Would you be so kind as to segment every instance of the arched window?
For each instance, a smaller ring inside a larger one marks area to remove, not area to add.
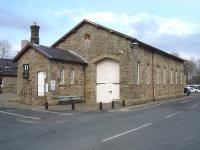
[[[148,63],[147,68],[147,86],[150,82],[150,65]]]
[[[91,35],[90,34],[86,34],[84,35],[85,45],[88,46],[90,45]]]
[[[63,67],[61,70],[60,68],[60,84],[64,84],[65,82],[64,76],[65,70]]]
[[[170,83],[173,84],[173,70],[171,68],[170,75]]]
[[[156,69],[156,74],[157,84],[160,84],[160,80],[159,77],[160,79],[159,75],[160,77],[159,69],[159,65]]]
[[[3,87],[3,79],[0,78],[0,85],[1,87],[0,88]]]
[[[163,75],[163,84],[166,84],[166,68],[164,66]]]
[[[140,82],[140,62],[137,62],[137,83],[139,86]]]
[[[183,84],[183,72],[181,72],[180,77],[180,84]]]
[[[75,78],[75,70],[73,69],[71,69],[70,74],[70,84],[74,84]]]

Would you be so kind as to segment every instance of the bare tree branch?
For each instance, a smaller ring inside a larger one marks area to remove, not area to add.
[[[1,60],[3,58],[8,58],[9,56],[9,51],[11,47],[10,43],[6,40],[0,40],[0,56]]]

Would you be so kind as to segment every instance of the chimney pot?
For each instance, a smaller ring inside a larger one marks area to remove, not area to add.
[[[21,40],[21,49],[22,49],[30,42],[28,40]]]

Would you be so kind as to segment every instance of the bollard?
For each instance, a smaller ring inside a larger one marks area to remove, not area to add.
[[[114,101],[112,101],[112,108],[114,108]]]
[[[72,104],[72,110],[75,110],[75,104],[73,100],[71,104]]]
[[[122,106],[125,107],[125,100],[122,101]]]
[[[103,109],[102,102],[100,102],[99,105],[99,110],[102,110]]]
[[[48,104],[47,100],[44,104],[46,110],[47,108],[48,110]]]

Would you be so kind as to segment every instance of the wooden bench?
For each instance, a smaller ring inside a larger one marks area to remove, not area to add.
[[[58,99],[58,104],[68,103],[77,102],[83,102],[83,97],[81,96],[59,96]]]

